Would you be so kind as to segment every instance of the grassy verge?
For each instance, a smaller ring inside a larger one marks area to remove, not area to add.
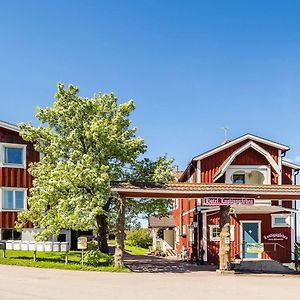
[[[130,254],[137,255],[146,255],[148,250],[147,248],[143,248],[135,246],[130,245],[126,240],[125,243],[125,251]],[[115,246],[115,242],[114,240],[110,240],[109,243]]]
[[[106,254],[102,254],[100,261],[102,266],[96,267],[84,265],[81,265],[81,251],[70,251],[68,258],[68,264],[65,264],[65,254],[57,252],[37,252],[37,259],[34,263],[33,258],[33,251],[26,251],[6,250],[6,258],[2,258],[2,253],[0,253],[0,264],[32,267],[43,268],[50,268],[72,270],[104,271],[115,272],[130,272],[129,268],[115,268],[112,264],[112,257]]]

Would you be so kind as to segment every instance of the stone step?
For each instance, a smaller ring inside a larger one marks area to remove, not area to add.
[[[294,271],[288,267],[274,260],[243,260],[239,262],[235,262],[232,264],[232,268],[237,272],[248,272],[267,273],[275,273],[286,274],[293,273]]]

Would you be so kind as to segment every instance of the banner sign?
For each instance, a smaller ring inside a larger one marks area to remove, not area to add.
[[[263,234],[263,237],[264,241],[268,242],[279,241],[287,241],[288,239],[288,235],[287,233],[283,233],[278,232],[274,233],[267,233]]]
[[[212,206],[229,205],[240,205],[245,206],[250,205],[254,205],[255,199],[253,198],[239,198],[221,197],[205,197],[204,200],[204,205]]]
[[[247,243],[246,246],[246,252],[249,253],[262,253],[264,250],[264,244],[262,243]]]

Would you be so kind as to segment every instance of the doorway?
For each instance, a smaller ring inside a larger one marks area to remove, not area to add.
[[[261,258],[261,254],[259,253],[248,253],[247,250],[247,243],[260,243],[261,241],[261,221],[241,221],[241,233],[242,249],[241,254],[242,252],[242,258],[251,258],[249,259]]]

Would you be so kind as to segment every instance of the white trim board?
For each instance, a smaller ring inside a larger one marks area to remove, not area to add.
[[[289,167],[296,170],[300,170],[300,165],[295,164],[291,162],[285,161],[287,160],[282,160],[282,165],[288,167]]]
[[[255,150],[266,158],[266,159],[271,165],[278,175],[279,173],[280,175],[281,170],[277,163],[275,161],[272,157],[269,152],[268,152],[253,141],[249,142],[238,149],[229,156],[226,163],[221,170],[221,172],[214,178],[214,182],[224,175],[224,174],[236,157],[248,149],[251,148]]]
[[[0,121],[0,127],[16,132],[18,132],[19,134],[20,131],[19,127],[13,124],[8,123],[3,121]]]
[[[217,147],[209,151],[204,153],[197,156],[192,159],[194,161],[203,159],[214,154],[230,147],[238,143],[248,139],[265,144],[269,145],[284,151],[288,151],[290,149],[288,146],[271,141],[251,134],[246,134],[232,141]]]

